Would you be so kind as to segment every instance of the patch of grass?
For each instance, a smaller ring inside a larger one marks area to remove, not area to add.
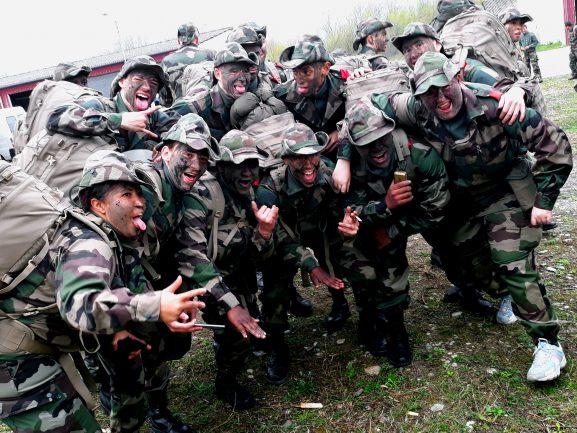
[[[545,44],[539,44],[536,49],[537,52],[547,51],[560,48],[564,46],[563,45],[561,41],[555,41],[557,42],[552,42]]]

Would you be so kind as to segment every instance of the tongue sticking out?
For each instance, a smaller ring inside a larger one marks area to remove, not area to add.
[[[146,229],[146,223],[139,217],[137,217],[133,219],[133,221],[135,226],[142,231],[145,231]]]
[[[136,110],[141,111],[147,110],[148,109],[150,104],[149,103],[148,99],[144,99],[137,97],[135,99],[135,106]]]

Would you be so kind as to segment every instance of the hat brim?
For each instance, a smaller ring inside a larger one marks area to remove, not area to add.
[[[521,14],[523,15],[516,16],[509,19],[505,22],[502,24],[506,24],[510,22],[515,20],[519,20],[524,24],[528,22],[533,21],[533,18],[528,14]]]
[[[182,143],[190,148],[197,151],[207,149],[212,160],[217,161],[221,159],[221,155],[220,148],[216,139],[211,136],[209,142],[207,142],[203,139],[199,137],[195,139],[187,141],[186,143]]]
[[[417,85],[413,95],[417,96],[426,93],[432,86],[443,87],[447,86],[450,82],[450,80],[442,70],[439,70],[438,73],[425,79],[424,81]]]
[[[352,137],[348,128],[347,129],[347,135],[351,143],[352,144],[357,147],[362,147],[366,146],[383,137],[391,133],[395,128],[395,122],[391,119],[385,119],[386,123],[383,127],[376,130],[370,132],[362,136],[356,140]],[[380,115],[384,118],[387,118],[384,114]]]
[[[408,40],[412,38],[420,36],[425,37],[436,40],[440,43],[441,43],[440,39],[424,33],[416,33],[418,34],[400,35],[392,38],[391,41],[394,47],[402,53],[403,49],[403,44]]]
[[[219,160],[222,162],[231,162],[235,164],[240,164],[245,161],[250,159],[254,159],[258,160],[260,166],[260,162],[265,160],[269,158],[269,154],[263,150],[256,147],[252,148],[246,148],[238,149],[233,153],[231,150],[224,146],[220,146],[221,159]]]
[[[293,69],[305,63],[307,59],[291,59],[294,52],[295,46],[290,46],[282,51],[279,60],[282,66],[289,69]]]
[[[132,72],[136,70],[142,70],[149,71],[153,73],[158,76],[159,82],[158,91],[164,87],[168,84],[166,75],[161,65],[148,65],[138,64],[133,67],[127,70],[122,77],[117,76],[112,83],[111,88],[111,98],[114,98],[120,89],[119,81],[127,76]]]
[[[324,132],[320,131],[315,133],[316,141],[310,141],[305,143],[306,145],[302,147],[295,151],[291,149],[286,143],[283,139],[281,157],[301,156],[318,154],[322,152],[327,145],[329,140],[328,135]]]

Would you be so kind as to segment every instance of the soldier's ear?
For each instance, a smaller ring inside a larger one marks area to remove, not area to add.
[[[331,63],[329,62],[324,62],[321,69],[321,74],[322,72],[323,77],[327,75],[330,71]]]
[[[215,79],[219,82],[222,76],[222,73],[219,67],[215,67],[213,71]]]

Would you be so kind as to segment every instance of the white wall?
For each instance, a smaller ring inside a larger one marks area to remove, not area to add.
[[[541,43],[560,41],[564,44],[565,40],[563,5],[563,0],[518,0],[518,6],[521,12],[530,14],[533,18],[533,21],[527,24],[528,29],[536,34]]]

